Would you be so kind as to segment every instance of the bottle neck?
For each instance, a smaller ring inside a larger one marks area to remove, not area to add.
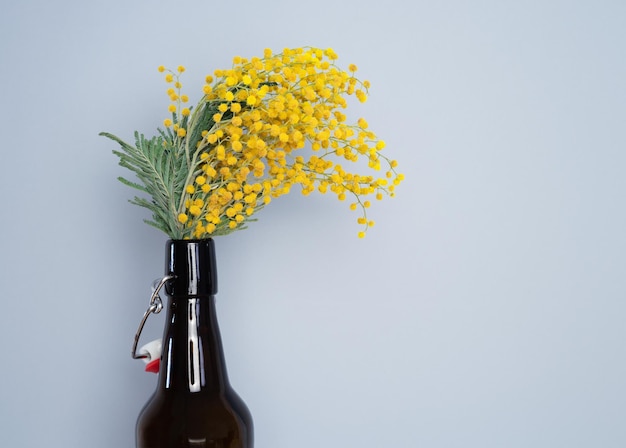
[[[219,393],[225,391],[229,386],[221,338],[216,314],[215,297],[217,290],[217,279],[215,253],[213,240],[171,240],[167,242],[166,259],[166,274],[174,277],[164,286],[170,299],[163,341],[163,351],[159,377],[160,389],[188,393]]]
[[[178,393],[223,393],[229,386],[226,366],[215,306],[215,297],[201,298],[171,297],[168,310],[167,322],[163,342],[163,352],[159,377],[160,389],[166,391],[174,391]]]

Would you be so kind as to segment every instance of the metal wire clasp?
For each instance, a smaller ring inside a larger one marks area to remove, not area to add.
[[[152,287],[153,291],[149,301],[149,305],[142,318],[135,336],[131,353],[132,359],[144,359],[149,356],[146,354],[137,354],[137,347],[141,333],[149,315],[153,313],[157,314],[161,312],[163,308],[163,303],[159,293],[166,282],[174,278],[172,275],[167,275],[160,279],[155,280]]]

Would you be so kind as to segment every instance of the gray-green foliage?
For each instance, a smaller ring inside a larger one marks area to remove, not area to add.
[[[161,230],[173,238],[182,238],[181,226],[176,217],[188,172],[187,158],[182,154],[177,154],[176,148],[173,144],[174,137],[168,132],[164,132],[149,139],[135,131],[135,142],[134,146],[109,133],[104,132],[99,135],[106,136],[120,145],[121,149],[112,152],[119,157],[119,164],[135,173],[138,182],[134,182],[120,176],[119,180],[126,185],[147,194],[149,198],[136,196],[129,202],[149,209],[152,213],[152,220],[146,219],[145,222]]]

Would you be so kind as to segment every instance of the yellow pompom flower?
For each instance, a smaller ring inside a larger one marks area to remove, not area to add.
[[[296,190],[304,195],[332,193],[339,201],[349,200],[349,209],[361,211],[359,238],[375,223],[367,216],[372,200],[394,195],[395,188],[405,177],[397,172],[397,162],[386,157],[385,142],[370,130],[370,124],[362,117],[351,123],[351,116],[346,111],[350,94],[365,103],[371,83],[356,78],[357,66],[350,63],[344,71],[337,63],[338,56],[332,48],[301,47],[274,52],[266,48],[261,57],[234,57],[231,68],[215,70],[206,76],[196,106],[186,108],[189,98],[182,90],[181,75],[187,70],[181,65],[172,71],[161,65],[157,70],[165,75],[171,117],[162,121],[166,130],[158,137],[159,150],[167,149],[163,157],[171,157],[161,165],[173,171],[161,174],[160,182],[164,182],[164,193],[147,191],[154,196],[152,203],[164,208],[154,218],[152,223],[176,239],[205,238],[226,234],[245,227],[271,200]]]

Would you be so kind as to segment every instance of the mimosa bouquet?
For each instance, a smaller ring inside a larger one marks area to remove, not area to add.
[[[134,146],[109,133],[101,134],[119,143],[122,149],[114,152],[120,158],[120,164],[135,173],[136,181],[120,178],[123,183],[144,193],[147,197],[135,197],[131,202],[152,211],[152,218],[147,223],[163,231],[172,239],[202,239],[227,234],[243,228],[273,199],[289,193],[297,185],[305,196],[317,190],[321,194],[332,193],[341,201],[348,200],[351,209],[360,211],[357,221],[360,226],[358,234],[361,238],[373,223],[367,214],[371,197],[380,200],[385,195],[393,196],[395,187],[404,177],[396,172],[397,163],[382,153],[385,143],[370,130],[365,118],[349,125],[343,111],[348,105],[348,97],[353,96],[360,102],[366,101],[370,84],[355,77],[357,67],[351,63],[346,72],[336,65],[337,56],[333,49],[305,48],[286,49],[278,55],[266,48],[262,57],[245,58],[235,57],[231,69],[217,70],[206,78],[201,97],[194,107],[188,106],[189,98],[183,93],[180,78],[185,69],[182,65],[173,70],[159,67],[168,85],[170,117],[166,118],[156,136],[148,139],[136,131]],[[371,174],[359,174],[348,169],[352,166],[370,170]]]

